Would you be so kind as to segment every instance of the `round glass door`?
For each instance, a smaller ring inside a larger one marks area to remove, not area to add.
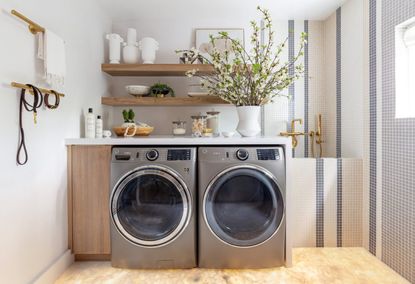
[[[245,247],[254,246],[263,243],[271,237],[277,232],[284,215],[284,204],[283,197],[275,177],[266,170],[258,167],[245,165],[233,167],[226,170],[217,176],[209,185],[205,193],[203,206],[204,210],[205,219],[212,232],[220,239],[228,244],[240,247]]]
[[[134,243],[146,246],[156,246],[164,244],[176,238],[187,224],[190,208],[190,200],[187,188],[184,182],[172,171],[165,169],[152,166],[152,168],[138,169],[131,173],[120,182],[116,187],[112,197],[111,204],[112,218],[119,232],[125,237]]]

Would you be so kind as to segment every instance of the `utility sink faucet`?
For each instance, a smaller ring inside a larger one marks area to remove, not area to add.
[[[303,121],[302,119],[293,119],[291,122],[291,132],[281,132],[280,134],[281,136],[290,137],[292,138],[292,147],[295,148],[297,147],[298,143],[297,135],[298,136],[302,136],[306,134],[307,133],[301,132],[296,132],[295,130],[295,126],[296,122],[299,122],[300,125],[302,125]]]

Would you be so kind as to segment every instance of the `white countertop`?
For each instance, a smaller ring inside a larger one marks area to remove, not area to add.
[[[73,138],[65,139],[65,144],[68,145],[290,145],[292,141],[288,138],[279,136],[255,137],[233,137],[229,138],[221,137],[209,137],[197,138],[189,136],[179,137],[164,135],[153,135],[148,137],[126,138],[121,137],[119,138],[101,138],[97,139],[83,138]]]

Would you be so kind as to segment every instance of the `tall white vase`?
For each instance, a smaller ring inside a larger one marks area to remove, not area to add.
[[[259,122],[260,114],[260,106],[238,106],[237,110],[239,121],[238,125],[236,130],[243,136],[248,137],[252,137],[258,135],[261,131],[261,127]]]

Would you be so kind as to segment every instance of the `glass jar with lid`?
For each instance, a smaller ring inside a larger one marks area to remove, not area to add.
[[[207,129],[210,129],[213,136],[215,137],[219,136],[219,116],[220,112],[218,111],[213,110],[207,112],[207,121],[206,125]]]
[[[178,120],[172,122],[173,126],[173,135],[176,136],[184,136],[186,133],[186,121]]]
[[[199,114],[200,115],[197,115],[191,116],[192,120],[192,136],[195,137],[202,137],[206,127],[206,120],[207,116]]]

